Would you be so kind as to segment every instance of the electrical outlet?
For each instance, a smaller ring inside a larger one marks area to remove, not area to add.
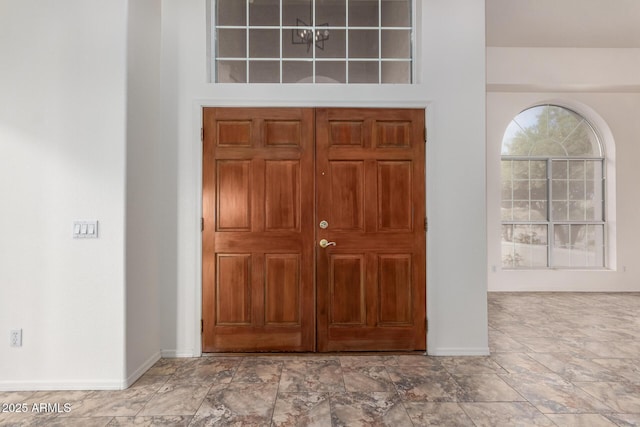
[[[18,330],[12,330],[10,333],[10,346],[13,347],[21,347],[22,345],[22,330],[20,329]]]

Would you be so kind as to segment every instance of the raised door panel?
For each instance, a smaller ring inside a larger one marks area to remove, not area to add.
[[[363,146],[364,136],[364,123],[361,121],[332,121],[329,125],[329,138],[328,145],[338,147]]]
[[[364,200],[365,191],[364,184],[364,163],[360,161],[338,161],[330,163],[329,178],[332,205],[330,211],[329,222],[332,229],[339,230],[362,230],[364,227]]]
[[[411,121],[376,121],[375,125],[376,129],[377,142],[376,146],[379,148],[411,148]]]
[[[410,325],[413,319],[412,306],[413,297],[411,284],[412,282],[412,275],[411,254],[386,254],[384,255],[378,255],[378,293],[379,297],[378,312],[378,321],[380,325],[396,326],[401,325]]]
[[[293,146],[297,147],[300,146],[302,135],[302,129],[300,121],[271,120],[267,120],[264,125],[265,131],[265,146]]]
[[[226,254],[217,256],[216,301],[216,325],[246,325],[251,324],[252,305],[251,286],[251,254]]]
[[[268,160],[265,165],[265,176],[263,181],[265,186],[265,206],[266,230],[285,230],[294,231],[299,229],[300,221],[300,192],[301,186],[299,161],[273,160]]]
[[[300,290],[300,256],[297,254],[267,254],[265,257],[265,325],[300,325],[300,313],[302,305]]]
[[[377,183],[378,207],[377,211],[378,221],[378,229],[381,231],[410,231],[412,228],[413,205],[412,166],[412,161],[381,161],[377,163]]]
[[[251,147],[252,133],[251,134],[252,124],[250,120],[230,120],[222,121],[223,120],[217,122],[216,133],[216,139],[218,147]]]
[[[251,162],[242,160],[226,160],[217,162],[217,170],[216,209],[218,218],[217,225],[217,229],[221,231],[225,230],[232,231],[247,231],[251,229],[251,190],[250,186],[251,178]]]
[[[365,300],[365,261],[363,255],[334,255],[330,257],[329,287],[330,291],[330,323],[332,326],[341,325],[364,325],[366,321]]]

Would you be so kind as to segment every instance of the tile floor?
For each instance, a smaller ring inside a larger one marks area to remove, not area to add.
[[[132,387],[123,391],[22,392],[0,393],[0,402],[60,404],[60,413],[0,414],[0,426],[206,426],[210,425],[257,426],[498,426],[640,426],[640,294],[556,294],[552,293],[522,294],[501,293],[489,295],[490,357],[428,357],[418,354],[389,354],[351,355],[347,354],[214,356],[192,359],[162,359]],[[64,403],[70,404],[69,412],[64,412]]]

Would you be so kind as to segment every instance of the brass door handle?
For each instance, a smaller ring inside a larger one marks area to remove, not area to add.
[[[325,248],[326,248],[329,246],[336,246],[336,242],[330,242],[325,239],[321,239],[319,243],[320,247]]]

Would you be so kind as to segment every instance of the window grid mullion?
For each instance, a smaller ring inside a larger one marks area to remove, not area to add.
[[[311,3],[311,24],[312,38],[313,36],[312,43],[312,82],[314,85],[317,81],[316,77],[316,66],[315,62],[316,58],[316,43],[315,39],[316,35],[316,0],[312,0]],[[281,2],[284,0],[280,0]]]
[[[246,51],[246,83],[250,83],[250,62],[249,60],[251,56],[250,53],[250,21],[249,23],[250,15],[250,10],[249,12],[250,4],[250,0],[246,0],[246,19],[245,23]]]
[[[554,221],[552,208],[553,200],[552,177],[553,171],[552,160],[547,158],[547,192],[548,196],[547,207],[547,220],[549,224],[547,230],[548,234],[547,239],[548,243],[547,254],[547,267],[552,267],[554,264],[553,249],[555,246],[555,233],[553,219]]]
[[[284,32],[283,25],[283,2],[284,1],[280,0],[279,5],[279,21],[280,25],[279,30],[280,37],[279,38],[279,53],[280,51],[279,60],[279,69],[280,77],[279,81],[281,84],[284,82],[283,69],[283,54],[284,56],[283,47],[284,42],[283,37]]]
[[[346,10],[345,11],[345,44],[346,42],[345,49],[345,84],[349,84],[349,63],[350,59],[349,48],[349,37],[350,33],[349,28],[349,4],[350,0],[345,0],[345,6]]]
[[[378,84],[382,84],[382,10],[381,12],[382,4],[382,0],[378,0],[378,30],[377,28],[378,34]]]

